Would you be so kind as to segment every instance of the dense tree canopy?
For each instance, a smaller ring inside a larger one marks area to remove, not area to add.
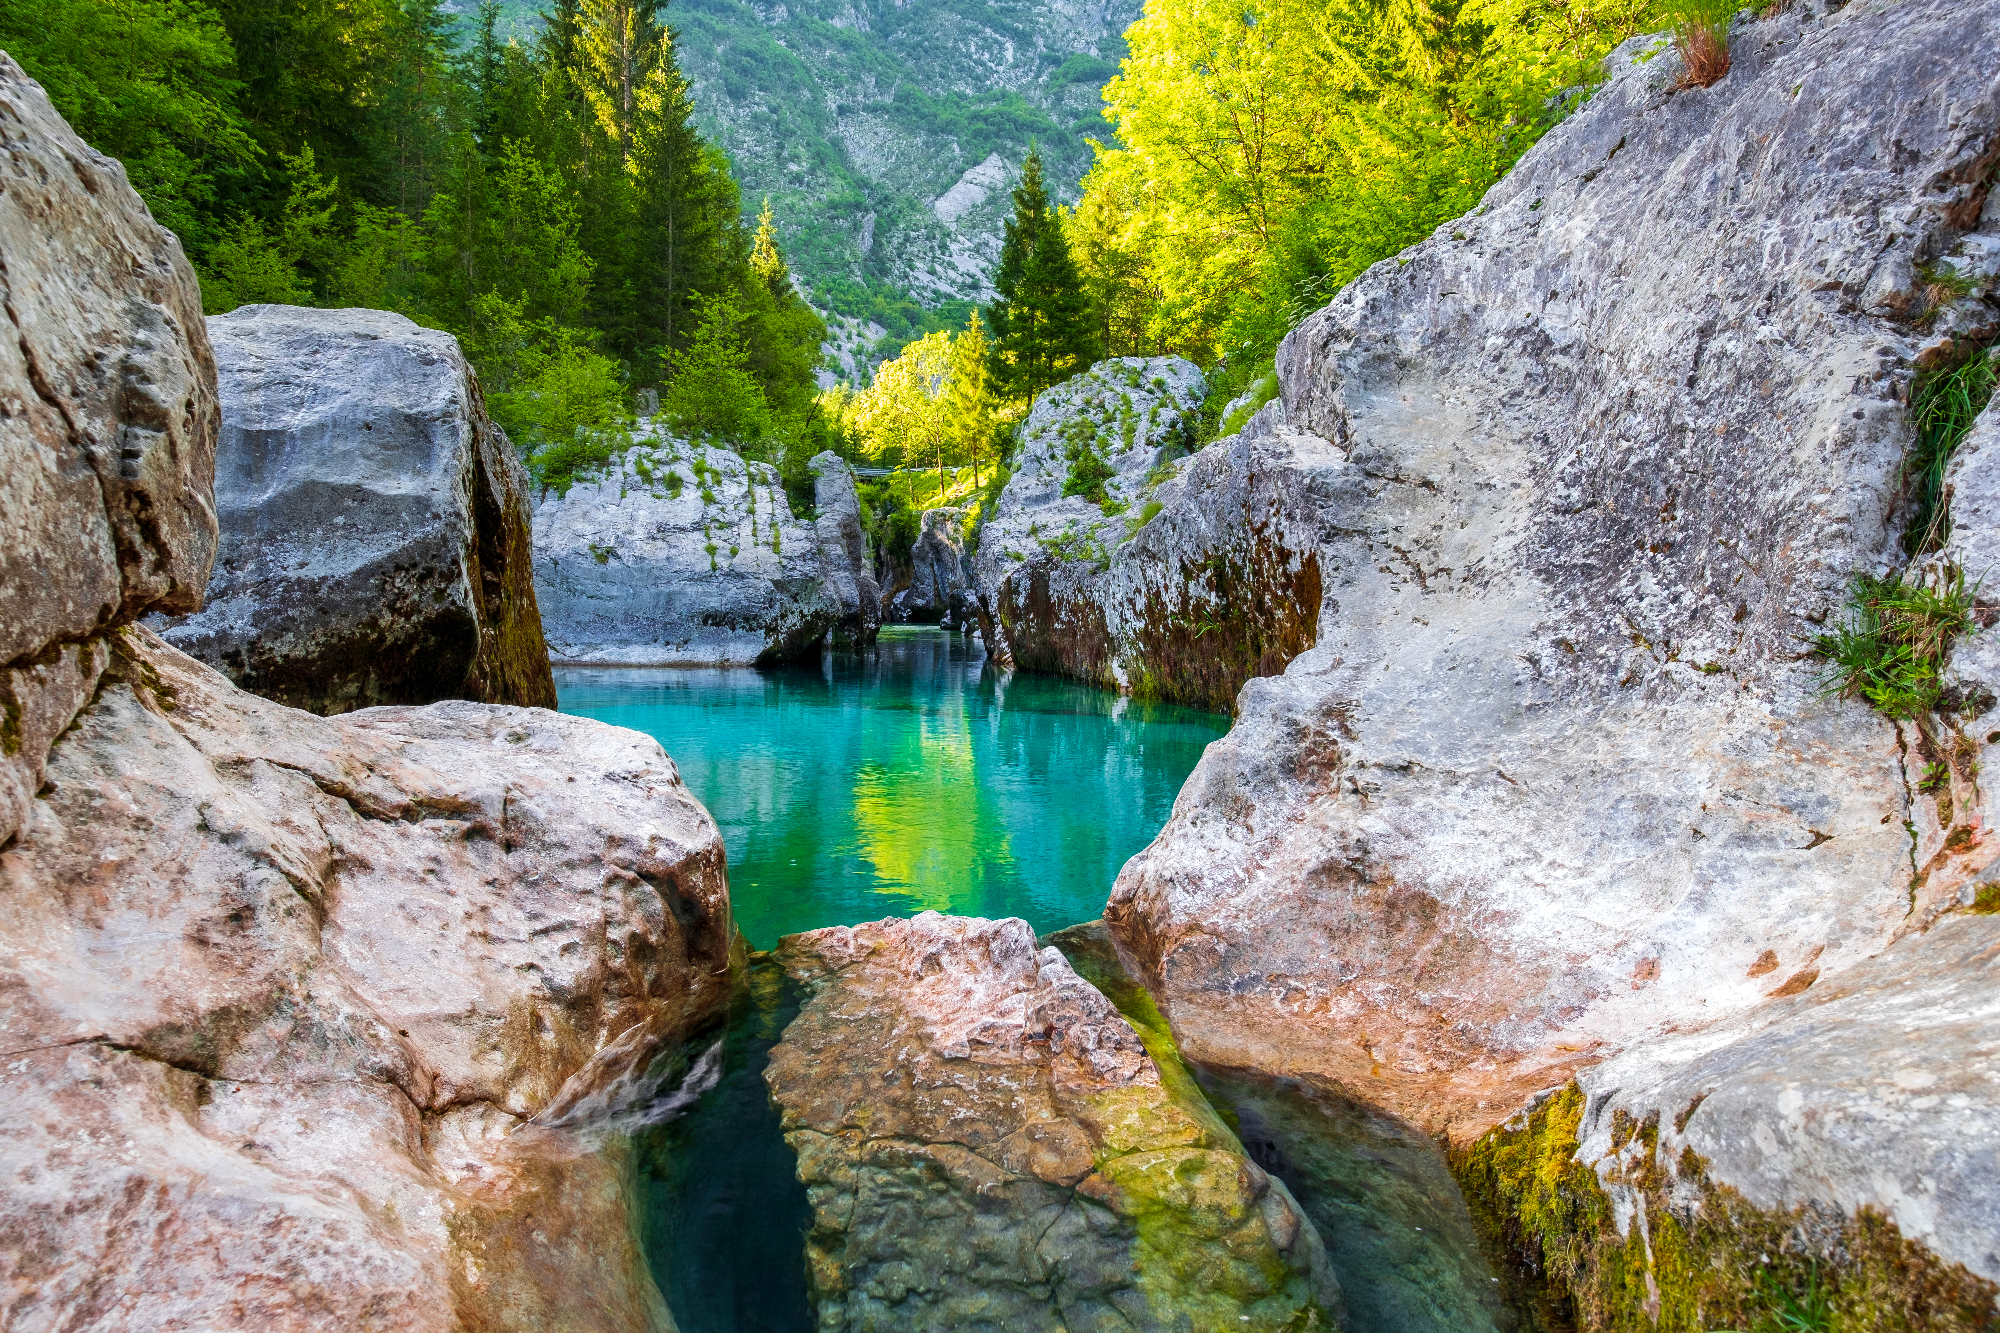
[[[532,45],[498,41],[492,0],[463,29],[438,0],[71,0],[17,0],[0,10],[0,44],[17,58],[89,142],[120,159],[156,216],[182,236],[212,313],[252,301],[384,307],[460,335],[497,415],[553,483],[608,457],[629,427],[631,389],[658,384],[692,427],[733,438],[799,476],[827,429],[813,395],[823,325],[794,289],[767,210],[758,236],[748,234],[728,164],[694,129],[692,104],[656,0],[556,0]],[[671,380],[684,372],[736,396],[696,413]]]

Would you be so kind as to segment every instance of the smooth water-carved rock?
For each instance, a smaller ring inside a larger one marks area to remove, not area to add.
[[[920,530],[911,552],[911,585],[897,594],[890,609],[895,620],[963,626],[969,622],[974,604],[967,573],[963,529],[967,511],[946,506],[923,511]]]
[[[188,611],[199,605],[215,546],[216,523],[210,499],[216,414],[214,367],[193,275],[174,236],[153,222],[117,163],[86,146],[53,110],[40,88],[0,52],[0,286],[9,334],[0,340],[0,848],[28,814],[49,746],[90,697],[105,663],[104,634],[150,611]]]
[[[1931,335],[1891,293],[1916,261],[2000,224],[1975,181],[2000,119],[2000,5],[1985,1],[1822,13],[1806,7],[1736,25],[1730,76],[1709,89],[1670,91],[1675,59],[1636,39],[1612,58],[1613,77],[1466,216],[1358,280],[1286,340],[1278,359],[1282,398],[1255,417],[1243,440],[1292,464],[1325,596],[1314,645],[1279,675],[1246,685],[1233,732],[1208,750],[1159,840],[1122,872],[1106,914],[1196,1058],[1333,1080],[1463,1142],[1582,1066],[1663,1034],[1724,1019],[1852,968],[1890,943],[1911,908],[1910,796],[1923,778],[1891,724],[1857,703],[1826,698],[1806,641],[1843,602],[1853,572],[1901,562],[1894,503],[1911,432],[1901,399]],[[1983,828],[1955,833],[1964,857],[1991,857]]]
[[[882,619],[881,593],[872,573],[873,562],[851,469],[839,455],[825,450],[811,459],[809,465],[814,475],[815,523],[829,591],[840,607],[840,619],[834,627],[835,637],[849,644],[865,645],[875,639]]]
[[[0,864],[0,1018],[9,1059],[0,1077],[0,1274],[13,1318],[35,1328],[64,1316],[101,1327],[649,1328],[665,1324],[624,1200],[622,1152],[558,1129],[639,1076],[651,1059],[725,1004],[733,936],[720,838],[655,742],[635,733],[545,711],[458,702],[320,718],[238,691],[219,675],[136,627],[118,635],[101,689],[48,759],[48,788]]]
[[[645,1085],[648,1065],[725,1003],[734,941],[719,834],[653,740],[554,712],[462,702],[319,717],[248,693],[131,621],[143,613],[192,611],[210,572],[216,385],[193,275],[116,168],[81,145],[6,57],[0,58],[0,129],[8,170],[0,206],[12,338],[0,355],[9,407],[0,416],[11,529],[0,629],[9,638],[0,901],[0,1288],[8,1327],[120,1329],[642,1330],[672,1327],[635,1241],[623,1148],[602,1113]]]
[[[927,911],[914,918],[815,931],[781,940],[777,957],[812,996],[773,1051],[767,1076],[815,1210],[807,1267],[822,1330],[1334,1328],[1340,1299],[1316,1232],[1284,1188],[1253,1163],[1193,1088],[1169,1088],[1131,1025],[1052,948],[1040,950],[1026,922],[948,917]]]
[[[794,518],[774,468],[720,449],[653,435],[617,458],[599,476],[575,482],[563,495],[545,491],[535,512],[535,574],[549,648],[558,662],[606,665],[743,665],[794,660],[813,652],[847,613],[840,573],[853,571],[829,556],[814,525]]]
[[[168,641],[230,675],[241,687],[291,705],[326,714],[379,704],[419,704],[449,697],[554,708],[555,697],[532,579],[527,477],[505,436],[487,417],[479,388],[454,339],[389,312],[248,305],[207,322],[219,369],[222,427],[217,447],[215,494],[223,538],[200,612],[160,626]]]

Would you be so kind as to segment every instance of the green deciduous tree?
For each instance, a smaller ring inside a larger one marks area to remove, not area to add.
[[[756,377],[749,369],[750,352],[744,336],[744,318],[733,293],[725,292],[699,300],[700,324],[688,349],[667,349],[668,383],[661,400],[662,412],[677,428],[695,434],[718,437],[730,441],[756,441],[770,432],[773,424],[770,408]]]

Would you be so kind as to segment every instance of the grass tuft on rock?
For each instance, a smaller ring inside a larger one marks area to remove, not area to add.
[[[1910,416],[1918,438],[1906,466],[1916,491],[1916,509],[1905,538],[1905,550],[1913,556],[1941,548],[1951,532],[1945,477],[1952,456],[1992,397],[1996,382],[1994,358],[1982,348],[1920,375],[1912,387]]]
[[[1825,693],[1861,699],[1890,719],[1917,720],[1934,712],[1942,692],[1941,672],[1952,641],[1971,626],[1974,597],[1961,571],[1947,570],[1930,579],[1858,575],[1851,590],[1847,621],[1812,639],[1813,650],[1826,662]]]

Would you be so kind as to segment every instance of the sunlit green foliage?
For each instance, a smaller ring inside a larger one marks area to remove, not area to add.
[[[1853,583],[1846,621],[1813,639],[1813,649],[1827,664],[1826,691],[1858,698],[1892,719],[1920,719],[1935,710],[1942,692],[1941,671],[1953,638],[1970,628],[1974,597],[1959,571],[1947,571],[1928,580],[1859,575]]]
[[[1994,394],[1996,379],[1994,355],[1977,348],[1919,377],[1912,388],[1910,418],[1918,437],[1906,465],[1915,490],[1916,508],[1905,537],[1905,549],[1913,555],[1940,548],[1951,533],[1945,476],[1952,455]]]

